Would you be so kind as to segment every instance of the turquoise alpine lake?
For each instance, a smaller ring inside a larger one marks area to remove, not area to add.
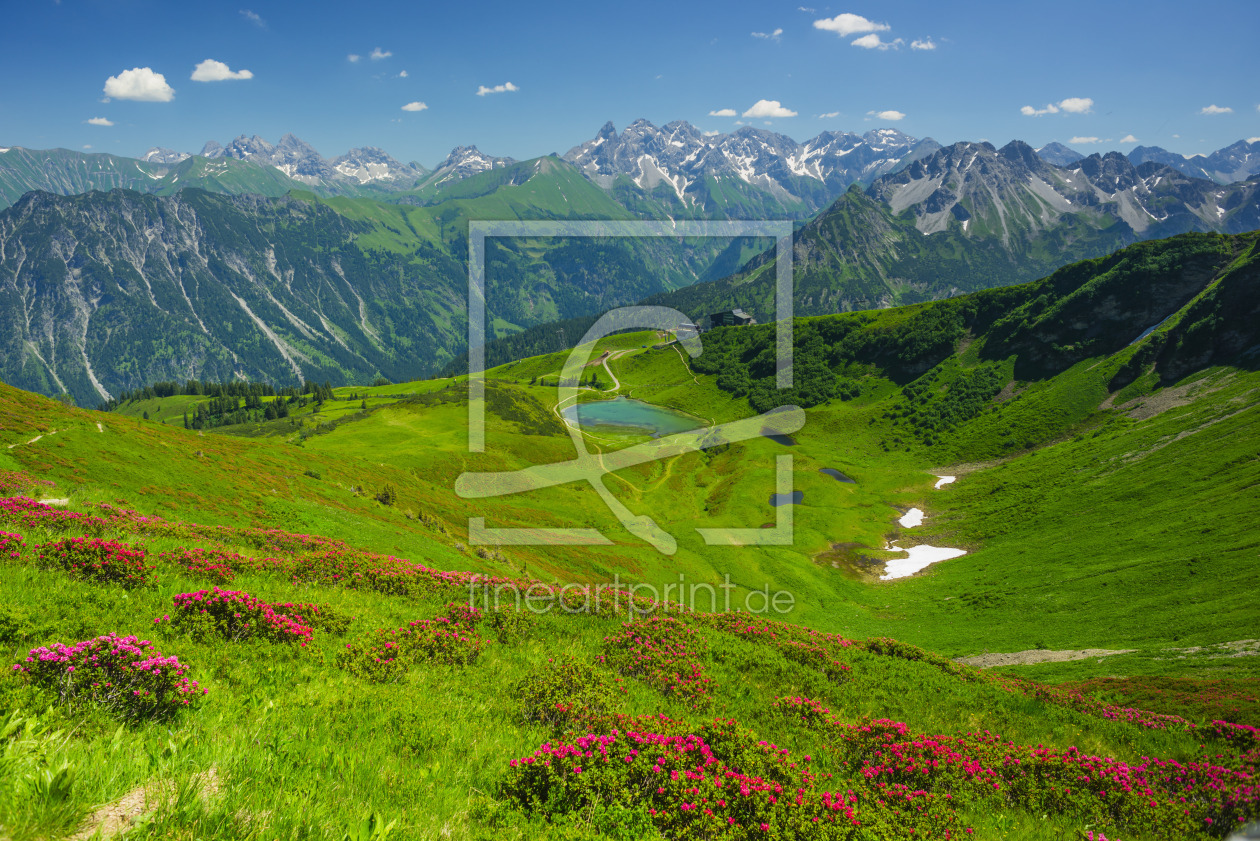
[[[569,422],[576,421],[581,426],[588,429],[601,426],[641,430],[652,435],[668,435],[699,428],[705,424],[699,419],[666,408],[637,400],[618,397],[612,400],[587,402],[564,408],[561,413]]]

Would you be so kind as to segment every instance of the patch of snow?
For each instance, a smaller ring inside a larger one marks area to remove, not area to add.
[[[933,563],[955,558],[967,554],[966,550],[925,545],[920,545],[902,549],[891,544],[885,548],[891,551],[903,551],[907,553],[907,558],[889,560],[885,565],[885,573],[880,576],[880,580],[889,580],[911,576]]]
[[[38,502],[44,505],[62,507],[67,506],[69,502],[69,498],[48,498],[38,500]]]
[[[99,432],[103,433],[104,432],[102,423],[98,421],[96,424],[97,427]]]
[[[917,527],[923,523],[924,513],[921,509],[913,508],[898,520],[899,524],[904,528],[910,528]]]
[[[970,219],[962,221],[962,230],[965,234],[969,228]]]
[[[957,477],[953,476],[944,475],[937,477],[938,479],[934,486],[935,489],[939,489],[944,485],[952,483],[956,481]]]

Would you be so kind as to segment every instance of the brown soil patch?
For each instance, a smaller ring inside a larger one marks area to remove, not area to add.
[[[1114,408],[1126,413],[1131,419],[1146,420],[1174,408],[1189,405],[1198,398],[1219,390],[1227,386],[1235,375],[1231,372],[1226,374],[1177,386],[1162,388],[1150,394],[1137,397],[1118,405],[1114,405],[1115,394],[1111,395],[1100,405],[1100,409]]]
[[[1027,665],[1048,662],[1062,662],[1112,656],[1121,654],[1132,653],[1134,649],[1118,650],[1096,649],[1070,650],[1054,650],[1035,649],[1012,653],[989,653],[956,659],[957,662],[983,669],[997,667],[1017,665]]]
[[[1171,648],[1166,650],[1172,652],[1182,652],[1179,656],[1172,659],[1185,659],[1187,655],[1201,654],[1214,658],[1233,658],[1251,656],[1260,656],[1260,639],[1248,639],[1205,646],[1195,646],[1184,648]]]
[[[1017,389],[1015,381],[1011,380],[1003,387],[999,393],[992,398],[992,402],[996,404],[1008,401],[1022,393],[1023,389]]]
[[[832,543],[830,548],[813,556],[815,563],[841,571],[848,577],[859,580],[870,581],[877,580],[884,570],[885,560],[871,557],[865,553],[873,550],[863,544],[854,542]]]
[[[118,799],[100,807],[91,814],[77,833],[69,837],[73,841],[86,841],[93,838],[108,839],[121,834],[133,826],[139,818],[173,801],[178,794],[172,780],[158,780],[134,789]],[[195,775],[190,784],[199,789],[202,800],[207,802],[218,793],[220,786],[217,770],[213,768]]]

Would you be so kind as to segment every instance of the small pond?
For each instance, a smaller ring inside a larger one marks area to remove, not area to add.
[[[763,428],[760,435],[784,446],[796,446],[797,442],[791,435],[783,433],[778,433],[769,428]]]
[[[775,493],[770,496],[770,504],[775,507],[789,504],[793,505],[802,504],[804,493],[802,490],[796,490],[788,494],[781,494]]]
[[[842,472],[833,468],[821,468],[820,472],[833,478],[840,482],[849,483],[856,483],[855,480]]]
[[[614,399],[582,403],[562,409],[562,415],[570,422],[575,421],[581,426],[588,429],[601,426],[623,428],[627,431],[635,430],[654,435],[669,435],[702,427],[704,423],[698,419],[667,408],[637,400],[618,397]]]

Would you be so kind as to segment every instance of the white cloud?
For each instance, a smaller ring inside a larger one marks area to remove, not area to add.
[[[1093,136],[1075,136],[1070,139],[1069,143],[1074,144],[1095,144],[1101,142],[1099,137]]]
[[[383,50],[379,47],[374,48],[369,57],[372,61],[380,60],[391,57],[393,54],[391,51]]]
[[[356,63],[362,59],[360,55],[351,53],[347,55],[347,60],[352,63]]]
[[[841,37],[857,34],[889,31],[890,25],[874,22],[859,15],[848,13],[843,13],[831,18],[826,18],[814,21],[813,26],[817,29],[834,32]]]
[[[787,118],[797,116],[797,112],[785,108],[779,101],[761,99],[741,115],[746,118]]]
[[[107,97],[128,100],[158,102],[168,102],[173,99],[175,92],[167,83],[163,75],[147,67],[124,70],[119,75],[108,77],[103,89]]]
[[[266,21],[259,15],[251,10],[242,9],[239,14],[251,23],[260,28],[265,30],[267,27]]]
[[[899,121],[905,118],[906,113],[895,110],[885,110],[880,112],[872,111],[867,112],[867,117],[874,117],[881,120],[892,121]]]
[[[878,34],[872,33],[858,38],[851,42],[851,45],[867,49],[878,49],[882,51],[899,47],[903,43],[903,39],[898,38],[890,42],[883,41]]]
[[[412,112],[417,112],[429,109],[426,103],[419,101],[414,101],[402,106],[402,110]]]
[[[86,150],[90,150],[94,147],[90,144],[85,144],[81,147]]]
[[[781,36],[783,32],[783,28],[777,28],[770,33],[760,32],[751,32],[752,37],[761,39],[772,40],[777,42],[781,40]]]
[[[479,86],[476,92],[476,96],[484,96],[488,94],[507,92],[514,92],[519,90],[519,87],[510,82],[504,83],[493,87]]]
[[[1139,143],[1140,141],[1133,134],[1128,134],[1119,141],[1121,143]]]
[[[1247,138],[1246,142],[1250,144],[1252,143],[1256,143],[1260,142],[1260,136],[1256,137]]]
[[[253,78],[252,72],[245,69],[237,71],[232,71],[227,64],[213,59],[207,59],[197,64],[191,76],[191,80],[201,82],[210,82],[228,80],[245,80]]]
[[[835,118],[839,116],[841,112],[835,111],[837,112],[829,112],[817,115],[817,118],[822,119],[830,119]]]
[[[812,7],[798,6],[798,10],[805,13],[811,14],[816,13],[816,9]]]
[[[911,42],[911,49],[918,50],[930,51],[936,49],[936,45],[930,37],[922,39],[917,39]]]
[[[1073,97],[1065,99],[1057,103],[1051,103],[1040,109],[1027,105],[1021,107],[1020,112],[1026,116],[1041,116],[1046,114],[1069,113],[1083,114],[1091,112],[1095,101],[1090,98]]]
[[[725,108],[727,109],[714,110],[709,112],[709,116],[722,117],[733,117],[737,115],[737,112],[733,109]]]
[[[721,132],[714,130],[712,131],[708,131],[702,132],[702,136],[711,137],[718,136]]]
[[[1213,115],[1233,113],[1233,109],[1230,107],[1224,107],[1213,104],[1201,109],[1201,114],[1206,115]]]
[[[98,126],[113,126],[115,123],[104,117],[94,117],[88,119],[86,122],[91,125]]]
[[[407,78],[409,74],[406,70],[402,70],[398,75],[399,78]]]

